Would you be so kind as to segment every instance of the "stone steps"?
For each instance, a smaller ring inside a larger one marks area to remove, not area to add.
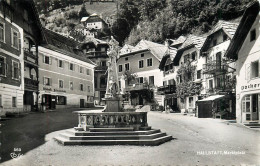
[[[94,136],[111,135],[148,135],[160,132],[160,130],[158,129],[154,130],[142,131],[127,131],[115,132],[117,131],[111,132],[91,132],[79,131],[71,130],[67,130],[66,133],[68,133],[72,134],[76,136]]]
[[[251,122],[244,124],[244,125],[250,128],[260,128],[260,124],[257,122]]]
[[[64,145],[93,145],[130,145],[147,146],[157,146],[168,141],[172,140],[172,136],[167,136],[161,137],[154,139],[135,140],[68,140],[62,137],[59,136],[54,138],[56,140],[60,143]]]
[[[113,135],[97,136],[76,136],[66,133],[61,133],[60,136],[69,140],[138,140],[149,139],[153,139],[161,137],[166,136],[166,133],[156,133],[149,135]]]
[[[104,132],[119,131],[132,131],[135,129],[133,128],[89,128],[89,131],[92,132]]]
[[[148,130],[131,131],[128,127],[124,131],[123,128],[114,128],[110,130],[105,130],[108,128],[94,128],[99,130],[84,131],[68,130],[67,129],[65,133],[58,134],[60,135],[54,138],[54,139],[60,143],[64,145],[137,145],[156,146],[168,141],[172,140],[172,136],[167,136],[166,133],[163,133],[159,130],[152,129]]]

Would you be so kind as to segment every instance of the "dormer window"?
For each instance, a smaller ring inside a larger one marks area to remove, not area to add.
[[[223,36],[223,42],[227,40],[228,38],[228,37],[225,33]]]
[[[251,30],[250,35],[250,42],[255,40],[256,38],[256,29],[252,29],[254,30]]]
[[[216,46],[217,44],[217,40],[215,38],[213,41],[213,46]]]

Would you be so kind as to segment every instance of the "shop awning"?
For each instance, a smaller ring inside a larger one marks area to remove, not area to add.
[[[198,102],[207,101],[215,101],[213,100],[219,99],[225,97],[225,95],[212,95],[214,96],[210,96],[201,100],[198,100]]]

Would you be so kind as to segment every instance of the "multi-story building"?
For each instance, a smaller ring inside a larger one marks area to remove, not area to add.
[[[0,101],[1,111],[7,112],[28,111],[34,108],[37,108],[38,90],[38,65],[37,67],[38,59],[38,49],[39,41],[41,41],[41,25],[33,1],[11,1],[4,0],[0,2],[0,73]]]
[[[247,8],[244,13],[236,32],[227,50],[226,55],[229,58],[236,61],[236,81],[236,118],[238,123],[250,123],[246,125],[250,125],[253,121],[255,123],[259,123],[260,115],[260,23],[259,4],[257,1],[253,1]]]
[[[206,62],[203,66],[203,71],[204,79],[206,82],[205,86],[207,98],[198,101],[198,117],[213,117],[217,115],[224,116],[235,117],[235,85],[233,81],[236,73],[235,67],[236,63],[233,61],[229,61],[224,55],[236,30],[238,25],[239,19],[231,21],[225,21],[221,20],[216,24],[208,35],[201,49],[202,57],[206,57]]]
[[[160,89],[166,93],[166,99],[168,98],[166,105],[169,105],[172,110],[176,111],[177,109],[183,112],[191,112],[191,113],[195,112],[196,104],[195,104],[198,99],[200,99],[203,92],[202,88],[203,84],[202,77],[202,67],[205,62],[205,58],[200,56],[200,50],[205,40],[205,37],[190,35],[182,42],[175,42],[170,46],[174,47],[172,55],[170,54],[164,58],[166,58],[165,63],[160,64],[161,69],[164,71],[164,88]],[[170,91],[167,89],[173,89],[174,91]],[[175,88],[177,83],[177,89]]]
[[[45,43],[39,47],[39,82],[40,80],[39,89],[39,104],[42,110],[54,109],[72,107],[90,107],[94,105],[93,99],[94,97],[94,70],[95,64],[85,57],[83,53],[80,49],[80,43],[51,31],[44,29]]]
[[[82,17],[81,22],[84,26],[84,30],[83,31],[84,35],[86,35],[88,37],[98,37],[100,33],[104,31],[104,30],[108,28],[108,24],[98,15],[95,13],[87,17]]]
[[[94,72],[94,80],[95,94],[94,98],[95,104],[100,105],[106,104],[105,103],[105,102],[101,99],[105,97],[107,82],[107,72],[106,74],[107,68],[108,70],[107,63],[108,59],[107,50],[109,47],[108,43],[104,41],[94,38],[87,38],[83,44],[82,44],[81,48],[83,51],[86,57],[96,64],[96,66]]]
[[[142,40],[134,47],[123,47],[123,50],[119,51],[121,52],[120,56],[117,61],[118,70],[120,81],[119,85],[121,90],[123,94],[127,94],[130,98],[129,102],[130,101],[132,105],[143,105],[151,103],[156,103],[160,105],[163,104],[161,100],[161,95],[157,95],[157,87],[162,86],[162,82],[163,74],[158,68],[159,65],[162,58],[165,54],[167,50],[167,46],[159,44],[144,40]]]

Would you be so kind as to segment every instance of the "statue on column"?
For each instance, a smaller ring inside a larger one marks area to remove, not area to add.
[[[109,42],[109,49],[107,53],[107,54],[109,58],[108,65],[107,73],[108,71],[108,78],[106,91],[105,98],[114,98],[118,97],[119,90],[118,81],[118,75],[116,61],[118,54],[119,48],[119,44],[111,35],[111,39]]]

